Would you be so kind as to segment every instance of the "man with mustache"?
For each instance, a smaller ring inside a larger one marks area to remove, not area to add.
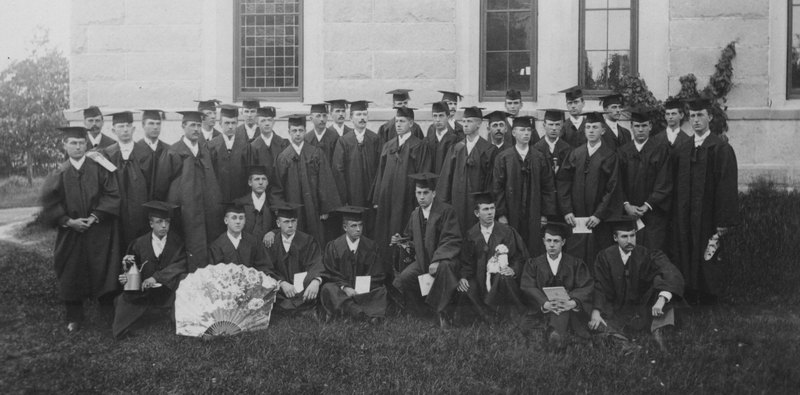
[[[115,143],[114,139],[102,134],[102,128],[104,124],[104,117],[98,106],[92,106],[83,110],[84,121],[84,125],[87,129],[86,151],[88,151],[105,148]]]
[[[497,148],[498,154],[513,146],[510,140],[507,140],[505,136],[508,132],[506,120],[510,115],[509,113],[502,111],[494,111],[484,116],[484,117],[488,122],[488,136],[489,142]]]
[[[353,129],[345,125],[348,101],[340,98],[335,100],[324,101],[329,104],[330,117],[333,122],[327,129],[335,131],[340,138],[353,130]]]

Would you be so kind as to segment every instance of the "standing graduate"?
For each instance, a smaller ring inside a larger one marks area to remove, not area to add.
[[[396,117],[389,120],[379,127],[377,133],[380,139],[382,145],[393,140],[399,135],[395,124],[398,118]],[[403,89],[397,89],[392,91],[386,92],[386,94],[392,94],[392,98],[393,108],[408,108],[410,97],[409,93],[413,90]],[[423,140],[425,136],[418,124],[415,123],[410,126],[410,131],[411,135],[420,140]]]
[[[639,243],[650,249],[664,251],[670,209],[673,184],[672,173],[672,164],[668,146],[650,137],[652,126],[650,115],[652,108],[636,108],[631,110],[631,117],[634,140],[618,150],[621,193],[624,211],[627,215],[643,221],[645,228],[639,234]]]
[[[494,111],[484,116],[488,123],[488,134],[489,142],[497,148],[498,154],[508,149],[514,147],[510,140],[505,138],[506,134],[510,133],[506,123],[506,118],[510,116],[510,114],[503,111]]]
[[[557,194],[560,211],[569,225],[576,226],[575,217],[588,217],[587,227],[592,230],[591,234],[574,234],[567,246],[566,253],[586,262],[593,262],[597,253],[612,243],[610,228],[604,221],[614,216],[620,203],[618,199],[618,158],[613,146],[609,146],[602,138],[604,130],[604,123],[602,114],[595,112],[585,113],[585,131],[587,143],[572,150],[562,165],[557,178]]]
[[[374,238],[381,252],[382,256],[389,257],[389,248],[391,236],[404,230],[407,223],[416,204],[412,180],[408,178],[409,175],[424,172],[429,172],[432,168],[431,156],[427,148],[420,139],[412,135],[411,130],[414,120],[414,109],[399,107],[397,111],[395,126],[397,132],[397,136],[383,145],[376,178],[370,200],[376,210],[376,230]],[[392,274],[392,269],[387,267],[387,273]]]
[[[331,163],[339,136],[335,131],[327,128],[328,113],[327,106],[325,103],[311,105],[310,113],[313,129],[305,134],[304,138],[306,143],[319,148],[324,153],[326,160],[326,164],[330,167]]]
[[[204,146],[209,142],[222,134],[217,125],[217,107],[221,102],[215,99],[206,100],[200,101],[194,100],[198,103],[197,110],[203,114],[200,133],[201,132],[198,142]]]
[[[234,106],[226,105],[221,107],[220,114],[220,121],[223,131],[222,135],[216,137],[207,144],[209,151],[223,201],[229,202],[242,196],[247,192],[247,178],[245,173],[246,167],[252,160],[251,146],[247,139],[236,133],[236,129],[238,121],[238,109]]]
[[[605,132],[602,137],[605,144],[616,151],[631,141],[632,137],[630,130],[619,125],[623,108],[623,96],[620,94],[611,94],[600,98],[604,113],[605,120],[604,125]]]
[[[466,234],[469,229],[478,222],[478,218],[474,215],[475,199],[474,193],[492,189],[493,172],[497,150],[493,145],[481,137],[479,133],[483,118],[482,110],[477,107],[464,108],[463,121],[465,139],[457,143],[447,152],[437,186],[437,199],[452,206],[455,210],[459,220],[462,234]]]
[[[269,259],[266,248],[262,242],[251,235],[243,231],[246,221],[245,208],[241,203],[237,202],[222,203],[225,212],[223,221],[226,226],[226,232],[218,237],[214,242],[209,245],[209,265],[231,263],[251,267],[268,275],[273,276],[273,268],[272,263]]]
[[[665,101],[664,108],[665,106],[664,114],[667,125],[666,129],[662,132],[652,135],[653,139],[658,142],[668,145],[670,152],[670,157],[674,156],[675,149],[685,141],[691,140],[690,136],[681,130],[681,124],[684,117],[684,102],[678,99],[669,99]]]
[[[432,157],[433,169],[433,174],[440,174],[450,148],[463,139],[463,126],[461,130],[461,137],[459,137],[449,125],[449,119],[450,111],[448,105],[444,102],[436,102],[432,104],[432,123],[428,130],[428,132],[423,141]]]
[[[438,92],[443,94],[441,101],[446,103],[449,111],[447,122],[448,130],[453,131],[460,140],[463,140],[464,136],[463,126],[456,121],[455,117],[460,99],[463,99],[463,95],[457,92],[444,91],[440,90]],[[430,127],[428,130],[428,136],[430,133]]]
[[[371,323],[378,323],[385,315],[388,298],[384,282],[386,265],[379,253],[377,245],[371,240],[362,236],[364,225],[363,213],[370,209],[363,207],[346,206],[336,210],[341,214],[343,227],[345,234],[327,244],[323,258],[326,276],[326,281],[320,292],[320,301],[329,318],[337,313],[356,318],[368,318]],[[368,276],[369,284],[367,290],[357,293],[358,278]]]
[[[178,229],[185,243],[189,272],[193,272],[198,268],[206,266],[208,261],[207,250],[209,244],[224,232],[223,215],[221,203],[221,194],[208,148],[200,143],[201,135],[201,125],[203,114],[196,111],[181,111],[183,118],[181,125],[185,135],[169,148],[160,159],[155,191],[155,198],[181,207],[180,218]]]
[[[304,205],[298,220],[299,229],[309,234],[319,242],[325,242],[326,238],[324,223],[332,211],[341,206],[338,192],[333,174],[329,166],[325,153],[319,148],[309,143],[304,139],[306,122],[306,116],[301,114],[287,115],[291,144],[278,157],[276,163],[275,195],[282,197],[282,201]]]
[[[102,130],[104,123],[104,117],[100,109],[95,106],[91,106],[83,110],[84,125],[87,129],[86,141],[87,143],[87,151],[103,149],[115,143],[114,139],[103,134]]]
[[[513,130],[514,118],[521,116],[520,111],[524,105],[522,98],[521,92],[514,89],[511,89],[506,92],[504,103],[505,110],[509,115],[506,119],[506,130]],[[538,134],[535,129],[535,126],[532,126],[532,134],[528,145],[533,145],[539,138]],[[506,133],[505,138],[508,143],[513,146],[516,145],[516,136],[512,134]]]
[[[698,99],[689,103],[689,121],[695,133],[692,139],[683,143],[675,151],[675,163],[676,169],[672,245],[673,262],[681,271],[686,281],[686,299],[691,304],[711,304],[716,302],[718,291],[715,279],[726,269],[722,267],[716,254],[705,261],[704,255],[710,240],[714,235],[723,236],[733,227],[740,223],[738,192],[738,168],[735,152],[729,144],[709,129],[712,104],[708,99]]]
[[[165,202],[151,201],[143,205],[147,211],[151,231],[132,242],[127,248],[126,256],[123,260],[124,269],[130,269],[130,265],[135,264],[140,272],[142,283],[142,291],[127,291],[115,298],[115,315],[112,329],[115,340],[123,337],[132,325],[150,308],[174,308],[175,292],[180,281],[186,276],[188,269],[184,244],[178,235],[169,232],[172,214],[177,207]],[[119,276],[119,280],[122,285],[127,284],[127,277],[124,273]]]
[[[261,133],[261,132],[257,123],[257,112],[260,107],[260,102],[255,99],[249,99],[247,100],[243,100],[242,107],[242,114],[244,118],[244,123],[236,127],[236,135],[249,144],[253,142]]]
[[[555,109],[546,109],[545,112],[544,122],[545,136],[536,143],[533,148],[540,152],[546,159],[551,168],[554,180],[557,178],[558,173],[562,166],[563,162],[572,150],[572,146],[565,141],[560,137],[564,115],[564,111]]]
[[[67,327],[70,332],[78,331],[84,319],[83,298],[97,298],[106,312],[110,313],[112,297],[118,288],[117,280],[120,269],[120,256],[116,231],[116,217],[119,212],[120,198],[117,187],[116,177],[93,160],[86,157],[87,128],[82,127],[59,128],[63,133],[63,145],[68,157],[44,182],[41,194],[42,211],[40,215],[44,222],[57,228],[54,250],[54,266],[60,297],[65,304]]]
[[[103,149],[103,153],[118,169],[113,173],[117,180],[117,184],[120,197],[119,227],[120,233],[120,248],[128,245],[141,235],[147,233],[148,225],[147,213],[143,205],[149,201],[152,171],[154,158],[150,149],[134,143],[133,138],[135,127],[133,127],[133,116],[131,112],[126,111],[112,114],[112,129],[119,141]]]
[[[584,128],[585,128],[585,116],[583,115],[583,109],[585,105],[582,88],[578,86],[574,86],[558,92],[565,94],[566,106],[569,113],[568,119],[563,123],[560,138],[573,147],[577,147],[586,143]]]
[[[335,132],[339,138],[340,138],[354,130],[345,124],[346,118],[348,101],[343,99],[337,99],[335,100],[327,100],[325,101],[329,106],[330,117],[333,122],[327,129]]]
[[[497,202],[496,213],[499,222],[507,224],[519,232],[530,254],[540,255],[543,248],[541,244],[541,228],[546,221],[546,216],[556,214],[555,189],[553,175],[549,164],[543,155],[528,144],[532,131],[533,117],[516,117],[514,121],[515,147],[502,152],[495,161],[492,191]]]
[[[160,140],[161,128],[164,117],[163,111],[154,109],[145,109],[142,115],[142,125],[144,134],[143,138],[135,143],[138,146],[144,147],[152,156],[151,160],[152,164],[148,178],[150,185],[148,185],[148,200],[152,200],[155,187],[156,176],[158,173],[158,164],[162,155],[171,145]]]
[[[269,200],[270,192],[270,185],[267,167],[260,165],[249,165],[247,169],[248,182],[251,192],[236,200],[244,206],[245,220],[246,220],[243,231],[251,235],[260,242],[265,244],[270,244],[275,234],[269,231],[275,229],[275,224],[270,206],[272,204]]]
[[[251,149],[252,161],[257,164],[265,166],[269,178],[274,177],[274,169],[277,158],[289,145],[289,140],[283,138],[275,133],[274,130],[276,111],[275,107],[261,107],[257,109],[256,116],[258,127],[262,134],[251,143]]]

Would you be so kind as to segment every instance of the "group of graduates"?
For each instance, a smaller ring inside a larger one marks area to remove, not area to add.
[[[484,114],[481,107],[464,107],[460,122],[455,122],[460,93],[443,91],[442,101],[431,104],[432,123],[425,134],[416,122],[408,90],[391,90],[396,116],[374,132],[367,128],[369,101],[333,100],[310,106],[311,131],[307,131],[308,114],[288,114],[288,140],[275,134],[276,109],[248,99],[240,107],[211,100],[198,102],[198,111],[181,111],[184,136],[171,146],[159,139],[164,112],[141,109],[144,138],[135,142],[133,112],[109,113],[117,142],[101,133],[104,116],[96,106],[83,110],[85,127],[62,127],[67,160],[47,179],[42,192],[43,217],[59,229],[53,258],[70,332],[80,329],[83,318],[83,298],[97,298],[103,311],[114,316],[113,335],[122,337],[149,306],[170,306],[182,278],[207,264],[232,263],[253,267],[278,280],[280,288],[274,310],[281,315],[303,314],[327,320],[341,314],[380,323],[391,300],[408,313],[436,314],[442,328],[475,316],[489,321],[506,315],[518,320],[524,333],[543,328],[549,341],[560,345],[567,331],[584,338],[591,331],[620,337],[649,325],[660,345],[661,327],[674,323],[674,306],[715,303],[716,256],[704,256],[708,243],[738,224],[737,165],[732,146],[709,129],[712,103],[707,99],[665,101],[666,130],[653,130],[653,108],[625,108],[621,94],[601,97],[602,111],[585,112],[581,87],[564,89],[567,109],[542,109],[544,133],[538,134],[534,117],[519,115],[524,103],[518,90],[507,91],[504,110]],[[143,277],[142,292],[120,292],[130,265],[137,265]],[[563,286],[569,296],[552,299],[544,291]],[[618,123],[623,111],[630,113],[632,132]],[[484,119],[488,124],[488,138],[479,135]],[[686,117],[694,134],[680,130]],[[305,274],[302,287],[295,283],[295,274]],[[589,233],[571,233],[579,225],[589,229]],[[353,128],[345,125],[348,112]]]

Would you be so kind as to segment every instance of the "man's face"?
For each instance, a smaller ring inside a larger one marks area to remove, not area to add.
[[[553,142],[559,135],[564,121],[557,121],[545,120],[544,122],[545,132],[548,138]]]
[[[348,237],[352,241],[356,241],[361,237],[363,229],[363,222],[359,221],[345,220],[343,223],[343,228]]]
[[[602,123],[598,122],[592,123],[586,123],[585,128],[585,134],[588,142],[593,144],[599,141],[604,132],[602,125]]]
[[[395,125],[396,129],[398,135],[404,135],[409,132],[414,121],[406,117],[396,117]]]
[[[518,114],[523,105],[522,101],[520,99],[512,100],[506,99],[505,102],[505,106],[506,112],[510,113],[510,114],[515,117],[519,115]]]
[[[545,232],[543,239],[547,254],[552,257],[558,256],[561,252],[565,244],[566,240],[560,236],[556,235],[552,235]]]
[[[153,232],[158,238],[162,238],[167,235],[170,225],[170,219],[166,218],[150,217],[149,221],[151,228]]]
[[[495,222],[494,221],[496,209],[494,203],[490,203],[488,204],[478,204],[477,210],[474,211],[474,213],[478,218],[480,222],[483,226],[488,227]]]
[[[424,188],[416,187],[415,192],[416,198],[418,203],[422,208],[426,208],[430,206],[432,202],[435,197],[435,191],[429,188]]]
[[[465,118],[462,120],[462,124],[464,131],[466,135],[473,136],[479,132],[482,121],[482,118],[477,118],[471,117],[469,118]]]
[[[69,158],[76,160],[78,160],[83,157],[86,151],[87,143],[85,138],[77,138],[69,137],[63,140],[63,146]]]
[[[397,100],[393,101],[393,107],[397,108],[398,107],[407,107],[409,103],[409,100],[395,101]]]
[[[228,137],[234,136],[238,120],[237,118],[221,117],[220,124],[222,128],[222,132]]]
[[[627,253],[633,250],[636,245],[636,233],[635,229],[630,231],[614,231],[614,241],[618,244],[621,249]]]
[[[213,128],[216,122],[216,111],[214,110],[204,110],[201,112],[205,115],[204,116],[202,124],[205,128],[209,130]]]
[[[665,112],[665,118],[669,127],[672,129],[678,128],[683,117],[682,112],[678,109],[666,109]]]
[[[293,144],[300,145],[303,141],[305,133],[305,126],[293,126],[295,125],[289,127],[289,134]]]
[[[448,116],[445,112],[436,112],[432,113],[432,121],[434,126],[436,130],[440,131],[445,129],[446,128]]]
[[[257,117],[258,125],[263,135],[268,136],[273,132],[273,128],[275,121],[273,117]]]
[[[343,108],[335,108],[331,110],[331,115],[333,119],[334,123],[338,124],[336,125],[341,125],[345,122],[346,118],[346,110]]]
[[[117,123],[112,125],[112,130],[118,139],[122,143],[128,143],[132,141],[134,128],[131,123]]]
[[[493,138],[497,142],[502,141],[506,132],[506,125],[505,121],[499,121],[493,122],[489,124],[490,132]]]
[[[241,111],[244,118],[246,124],[251,127],[256,123],[255,117],[257,112],[257,109],[251,108],[245,108]]]
[[[635,141],[641,144],[645,142],[649,137],[651,129],[652,129],[650,121],[644,122],[632,122],[633,133]]]
[[[94,117],[90,117],[84,118],[84,126],[88,129],[90,133],[94,136],[101,132],[104,122],[103,116],[98,116]]]
[[[228,231],[232,233],[237,234],[241,232],[245,224],[245,213],[236,213],[230,212],[225,214],[224,222],[227,226]]]
[[[512,132],[518,144],[525,144],[525,145],[529,144],[531,137],[532,131],[530,128],[518,126],[513,128]]]
[[[259,174],[255,174],[250,176],[248,180],[248,184],[251,188],[252,192],[256,193],[259,196],[264,193],[268,185],[268,180],[266,175]]]
[[[450,114],[455,114],[456,110],[457,112],[457,107],[458,103],[455,101],[445,101],[448,106],[448,107]]]
[[[713,118],[708,112],[708,111],[704,109],[699,111],[689,111],[689,120],[692,127],[695,132],[700,133],[705,132],[710,122]]]
[[[574,117],[579,116],[583,111],[585,103],[583,98],[579,98],[574,100],[567,100],[566,102],[567,108],[570,114]]]
[[[297,218],[291,218],[280,217],[275,221],[280,229],[281,233],[284,237],[290,237],[295,234],[297,226]]]
[[[613,104],[603,108],[607,112],[605,115],[607,118],[613,121],[619,121],[620,117],[621,117],[622,107],[620,104]]]
[[[183,128],[186,139],[190,141],[196,142],[200,137],[200,133],[201,125],[199,122],[189,121],[182,124],[182,128]]]
[[[314,127],[317,131],[321,131],[325,129],[327,124],[328,114],[322,113],[312,113],[311,116],[311,120]]]
[[[355,128],[361,130],[365,129],[367,127],[368,115],[368,111],[353,111],[350,116]]]
[[[144,133],[147,138],[151,140],[155,140],[159,138],[161,131],[161,121],[153,119],[148,119],[143,121],[143,125]]]

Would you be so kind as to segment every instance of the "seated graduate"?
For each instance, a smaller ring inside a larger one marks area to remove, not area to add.
[[[459,270],[458,257],[460,253],[462,238],[457,216],[452,206],[435,199],[435,187],[438,176],[427,172],[409,175],[415,182],[415,194],[419,206],[412,213],[404,232],[408,241],[404,242],[398,233],[391,237],[392,244],[405,244],[414,251],[415,261],[408,265],[395,279],[392,285],[404,295],[406,309],[411,312],[422,313],[423,301],[437,313],[441,328],[450,328],[453,307],[451,303],[458,284],[457,274]],[[419,277],[428,274],[434,278],[427,296],[423,299]]]
[[[273,207],[276,211],[277,223],[280,234],[275,241],[267,250],[268,255],[274,267],[274,277],[278,282],[281,288],[276,297],[275,311],[280,314],[287,315],[293,315],[300,313],[314,316],[317,303],[317,298],[324,273],[324,266],[322,262],[322,253],[318,243],[314,237],[297,230],[298,222],[298,215],[297,211],[303,205],[291,203],[279,203]]]
[[[684,279],[680,272],[662,252],[636,245],[636,221],[629,216],[611,220],[615,245],[605,249],[598,254],[594,266],[595,291],[594,296],[594,306],[589,324],[590,329],[612,335],[623,342],[624,347],[632,347],[625,334],[641,331],[649,324],[653,339],[661,349],[665,350],[662,328],[674,324],[674,307],[687,304],[682,297],[684,286]]]
[[[245,212],[245,224],[242,232],[252,235],[258,241],[266,245],[271,245],[276,232],[269,232],[276,228],[272,213],[270,208],[269,173],[266,166],[262,165],[249,165],[246,169],[248,177],[248,182],[251,192],[236,200],[244,206]]]
[[[381,257],[376,242],[362,236],[364,225],[363,217],[368,208],[348,206],[335,210],[342,215],[342,224],[345,234],[327,244],[323,258],[327,282],[322,287],[319,299],[329,318],[338,313],[357,318],[369,318],[371,323],[378,323],[385,315],[387,304],[387,290],[383,285],[386,265]],[[363,290],[358,285],[359,278],[366,283]]]
[[[571,225],[549,222],[545,227],[543,239],[546,254],[528,260],[522,273],[521,288],[530,309],[522,321],[521,328],[526,335],[538,326],[535,322],[537,318],[541,318],[545,331],[545,338],[551,346],[562,347],[568,330],[572,329],[573,334],[583,338],[590,338],[586,325],[589,319],[589,314],[592,310],[592,298],[594,287],[594,281],[587,265],[581,260],[562,252],[571,232]],[[555,297],[551,299],[544,288],[561,287],[567,292],[562,298]]]
[[[245,224],[245,208],[240,202],[233,202],[220,203],[225,205],[224,222],[227,228],[226,232],[218,237],[209,247],[209,265],[224,263],[222,264],[232,263],[254,268],[268,275],[273,277],[273,268],[263,243],[243,231]]]
[[[142,280],[141,291],[127,291],[116,297],[115,304],[115,315],[112,329],[115,340],[123,337],[134,323],[151,307],[169,308],[172,316],[176,290],[180,280],[184,278],[188,271],[187,257],[183,241],[175,234],[169,232],[172,212],[179,206],[159,201],[151,201],[143,205],[147,210],[152,231],[132,241],[123,260],[124,269],[131,269],[131,265],[136,265]],[[119,276],[119,282],[123,285],[127,284],[127,277],[124,273]]]
[[[458,289],[461,294],[460,304],[470,303],[483,320],[490,321],[493,314],[520,316],[525,309],[518,281],[522,273],[523,266],[529,256],[524,242],[518,232],[509,226],[495,220],[495,202],[491,192],[473,193],[475,204],[474,213],[479,222],[469,229],[463,244],[461,255],[460,279]]]

